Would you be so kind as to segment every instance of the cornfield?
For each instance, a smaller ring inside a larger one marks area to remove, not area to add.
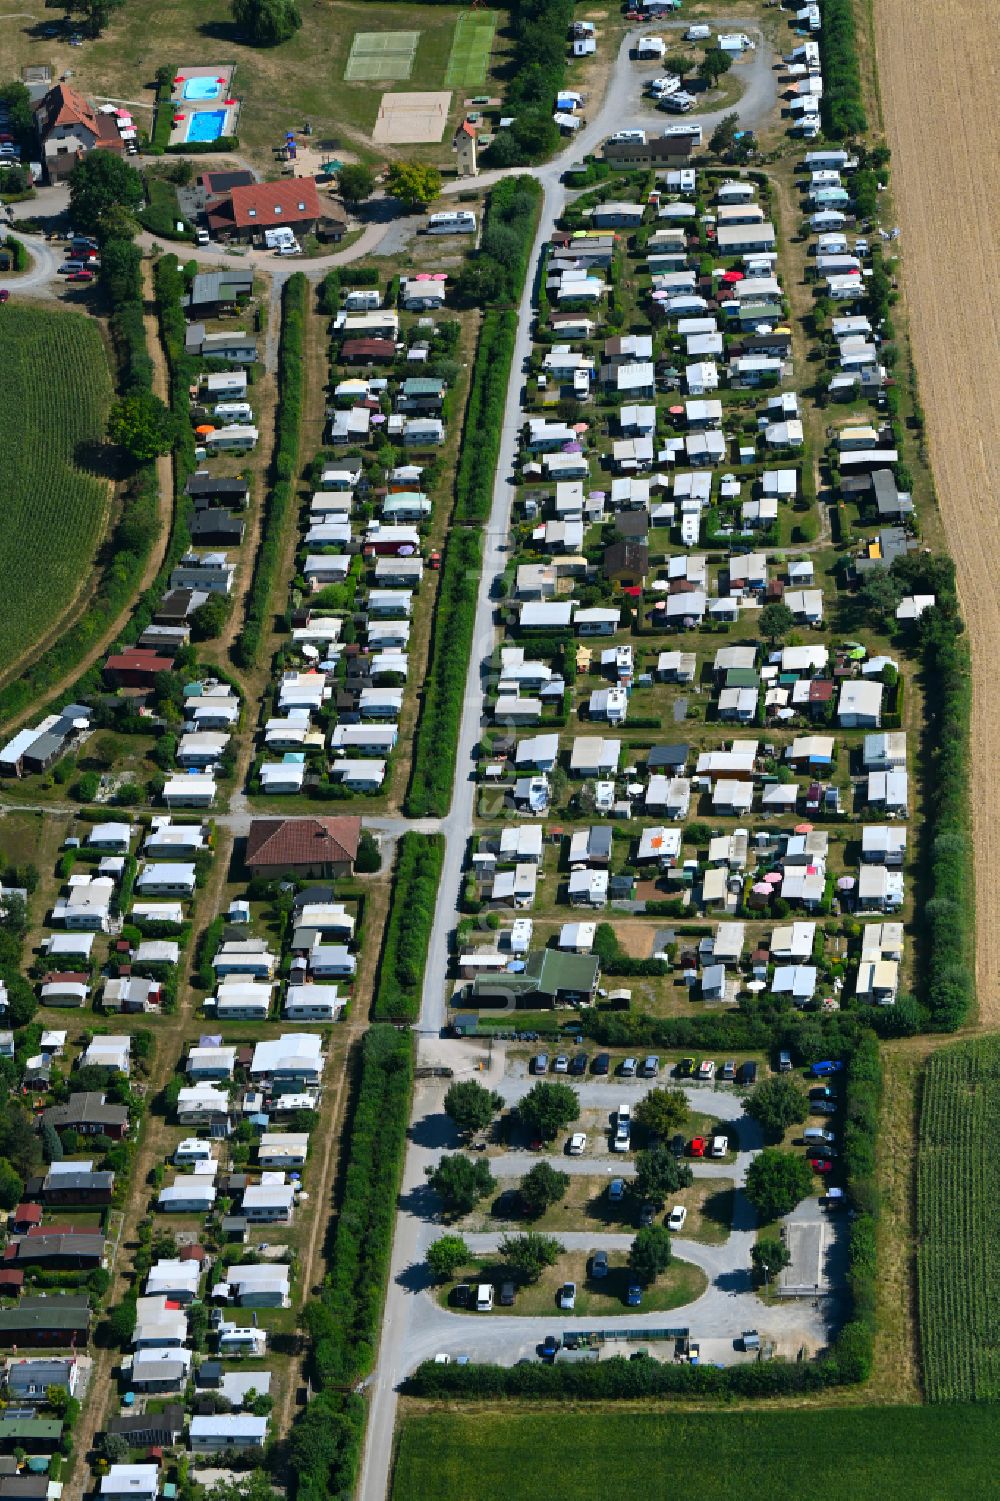
[[[994,1402],[1000,1399],[1000,1037],[986,1037],[935,1052],[928,1064],[920,1114],[917,1199],[919,1312],[925,1392],[929,1400],[940,1402]]]
[[[69,605],[92,563],[109,495],[109,483],[95,469],[113,391],[108,362],[97,324],[83,316],[19,307],[12,302],[0,309],[0,600],[0,662],[6,670],[39,639]]]

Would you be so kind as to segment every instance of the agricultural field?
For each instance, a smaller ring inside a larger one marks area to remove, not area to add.
[[[825,1496],[902,1501],[919,1494],[923,1501],[957,1501],[976,1491],[996,1464],[1000,1443],[991,1409],[968,1406],[942,1410],[908,1407],[666,1415],[591,1408],[586,1413],[490,1411],[489,1416],[453,1411],[404,1418],[396,1461],[391,1501],[420,1501],[431,1493],[440,1501],[489,1501],[502,1494],[515,1494],[519,1501],[568,1501],[582,1495],[627,1494],[636,1491],[657,1496],[673,1493],[672,1477],[683,1476],[683,1494],[691,1501],[731,1501],[736,1484],[741,1494],[765,1496],[770,1501],[804,1501]]]
[[[45,633],[74,600],[103,529],[111,488],[95,467],[96,447],[102,440],[113,388],[105,350],[96,323],[84,317],[9,305],[0,321],[0,578],[5,604],[0,616],[0,661],[6,669]]]
[[[920,1115],[918,1169],[918,1247],[919,1309],[925,1393],[932,1402],[996,1401],[1000,1393],[1000,1174],[994,1137],[1000,1117],[1000,1038],[992,1036],[942,1049],[928,1061]]]
[[[912,310],[911,336],[937,491],[949,548],[957,564],[960,598],[971,638],[974,670],[972,792],[977,930],[977,985],[981,1020],[994,1026],[1000,1021],[1000,832],[993,814],[994,746],[1000,726],[1000,713],[990,680],[1000,646],[1000,599],[995,584],[1000,557],[995,520],[995,394],[1000,376],[1000,332],[989,276],[1000,228],[996,196],[982,191],[982,146],[995,138],[990,57],[977,45],[979,16],[969,7],[952,4],[914,8],[902,0],[887,0],[872,8],[876,35],[881,110],[893,159],[894,205],[900,227],[906,296]],[[950,128],[925,142],[923,121],[947,116]],[[941,277],[942,265],[962,267],[961,277]]]

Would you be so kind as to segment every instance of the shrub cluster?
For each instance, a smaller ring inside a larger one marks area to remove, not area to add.
[[[404,804],[405,816],[412,818],[446,814],[451,800],[467,666],[472,645],[482,553],[479,533],[466,530],[454,530],[444,550],[437,607],[421,712],[414,741],[411,777]]]
[[[824,0],[822,29],[819,38],[824,90],[821,106],[824,133],[829,138],[839,140],[864,133],[868,126],[863,105],[852,0]]]
[[[278,366],[278,405],[269,497],[263,520],[262,536],[248,597],[245,624],[234,646],[234,660],[242,667],[252,666],[257,660],[271,607],[273,590],[281,556],[281,542],[287,517],[292,504],[299,463],[301,432],[305,327],[308,310],[309,283],[303,273],[295,273],[285,284],[282,295],[282,324]]]
[[[372,1018],[377,1021],[398,1022],[415,1020],[419,1013],[421,991],[444,854],[444,840],[442,835],[424,835],[409,830],[400,840],[391,907],[385,929],[379,973],[372,1009]]]
[[[372,1368],[390,1260],[397,1193],[402,1173],[413,1076],[413,1048],[411,1034],[386,1026],[373,1026],[363,1039],[361,1068],[350,1131],[343,1195],[334,1235],[329,1271],[319,1297],[306,1304],[305,1320],[313,1341],[312,1376],[319,1393],[295,1424],[288,1443],[297,1501],[324,1501],[353,1495],[364,1427],[364,1404],[355,1396],[342,1396],[343,1390]]]
[[[515,116],[513,125],[497,133],[489,153],[490,165],[505,166],[539,161],[557,147],[560,137],[552,116],[555,99],[566,81],[567,39],[573,19],[573,0],[514,0],[510,15],[510,30],[515,40],[503,113]]]
[[[193,229],[180,213],[174,185],[166,179],[148,176],[145,183],[148,202],[137,216],[141,225],[148,231],[164,239],[194,241]],[[181,231],[176,230],[179,221],[183,226]]]
[[[455,290],[456,305],[486,307],[516,306],[519,301],[530,258],[541,200],[541,186],[532,176],[502,178],[491,191],[487,200],[480,246],[466,261],[456,281]]]
[[[517,316],[514,310],[490,310],[483,318],[471,381],[465,420],[465,434],[475,434],[475,441],[463,441],[455,483],[455,519],[484,521],[489,515],[517,325]]]

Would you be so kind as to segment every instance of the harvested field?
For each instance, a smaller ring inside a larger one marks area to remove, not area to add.
[[[1000,711],[992,680],[1000,647],[1000,594],[996,582],[1000,560],[996,477],[1000,461],[995,405],[1000,382],[1000,327],[991,276],[1000,230],[1000,208],[987,183],[999,146],[990,50],[981,46],[983,10],[971,0],[947,0],[942,5],[913,7],[907,0],[880,0],[875,15],[882,107],[893,158],[893,177],[913,346],[935,480],[950,549],[956,561],[963,611],[970,630],[974,670],[972,790],[977,908],[977,983],[980,1023],[1000,1026],[1000,830],[993,810],[996,746],[1000,731]],[[928,131],[928,120],[947,121],[947,129]]]

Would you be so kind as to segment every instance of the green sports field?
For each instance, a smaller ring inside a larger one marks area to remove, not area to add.
[[[497,1408],[468,1414],[460,1409],[403,1419],[391,1501],[500,1501],[574,1501],[641,1496],[647,1501],[734,1501],[735,1496],[777,1501],[957,1501],[998,1492],[997,1465],[1000,1460],[1000,1430],[994,1406],[852,1408],[649,1414],[611,1408],[552,1407],[540,1412]]]
[[[495,11],[462,14],[456,22],[454,36],[444,82],[446,87],[459,88],[478,87],[486,82],[497,19]]]
[[[345,81],[402,81],[410,77],[420,35],[420,31],[386,31],[382,32],[359,32],[355,35],[345,71]]]

